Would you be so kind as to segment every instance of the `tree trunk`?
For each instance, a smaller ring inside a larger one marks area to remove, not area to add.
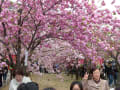
[[[16,65],[19,66],[21,65],[21,61],[20,63],[21,60],[21,56],[20,58],[21,54],[21,41],[19,37],[18,39],[18,45],[17,54]]]

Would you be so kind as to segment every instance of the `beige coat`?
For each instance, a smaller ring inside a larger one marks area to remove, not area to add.
[[[84,90],[110,90],[109,87],[108,82],[106,80],[102,80],[102,78],[98,84],[97,84],[93,81],[95,80],[82,80],[82,82]]]

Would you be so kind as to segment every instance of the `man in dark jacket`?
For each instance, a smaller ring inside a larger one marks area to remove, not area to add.
[[[2,87],[2,80],[3,72],[2,68],[0,68],[0,87]]]

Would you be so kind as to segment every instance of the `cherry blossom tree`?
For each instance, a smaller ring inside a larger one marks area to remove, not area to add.
[[[93,47],[96,47],[97,55],[98,56],[102,56],[103,58],[107,56],[108,59],[109,57],[113,58],[116,62],[118,66],[119,65],[120,67],[119,61],[118,63],[118,58],[120,50],[120,45],[119,47],[120,41],[120,37],[119,39],[120,31],[120,25],[119,12],[118,10],[120,9],[119,6],[115,6],[116,10],[110,11],[112,10],[107,9],[103,10],[98,10],[98,15],[96,15],[96,18],[99,18],[100,20],[99,19],[99,25],[94,26],[97,28],[94,31],[93,29],[94,35],[94,36],[92,40],[92,43]],[[115,2],[115,0],[112,0],[114,1],[110,4],[114,4]],[[103,20],[98,17],[102,17],[104,18]],[[102,23],[100,23],[101,19],[102,20]],[[106,56],[104,56],[105,54]]]
[[[0,5],[1,5],[0,11],[1,19],[0,25],[1,31],[1,38],[0,42],[3,44],[2,47],[2,48],[4,47],[6,52],[9,57],[11,61],[11,64],[13,64],[11,54],[14,53],[17,57],[17,62],[16,66],[19,66],[19,64],[24,62],[24,60],[25,56],[23,52],[26,50],[29,52],[29,57],[31,56],[35,48],[41,44],[43,40],[44,40],[47,38],[56,38],[60,35],[57,33],[61,33],[61,27],[64,21],[64,16],[65,16],[63,11],[64,9],[69,7],[68,3],[74,3],[71,1],[53,0],[51,1],[47,0],[41,1],[43,0],[19,0],[15,3],[10,2],[10,0],[2,0]],[[1,56],[6,56],[2,54],[1,52]],[[68,12],[66,9],[66,13]],[[46,4],[50,3],[49,4],[49,5]]]
[[[28,50],[29,56],[30,59],[36,49],[37,48],[41,48],[45,40],[51,38],[55,38],[66,41],[67,42],[73,46],[73,48],[77,50],[84,55],[85,58],[95,61],[100,56],[98,53],[98,49],[99,45],[103,46],[104,45],[110,46],[111,45],[105,42],[109,40],[109,34],[107,34],[107,40],[106,37],[103,33],[106,32],[106,33],[110,32],[110,34],[118,35],[120,23],[119,19],[113,18],[113,14],[117,13],[120,14],[119,11],[119,6],[116,7],[117,11],[111,12],[107,9],[101,10],[95,5],[94,0],[90,3],[89,0],[36,0],[19,0],[15,3],[14,3],[9,0],[1,0],[0,3],[0,36],[1,48],[4,48],[3,49],[0,55],[6,57],[4,56],[8,55],[10,59],[10,64],[13,64],[11,55],[14,53],[16,56],[16,66],[23,65],[24,65],[25,54],[23,53]],[[101,5],[105,6],[105,2],[103,1]],[[106,50],[106,48],[100,47],[104,50]],[[46,44],[44,44],[44,46],[49,46]],[[3,52],[4,50],[5,54]]]

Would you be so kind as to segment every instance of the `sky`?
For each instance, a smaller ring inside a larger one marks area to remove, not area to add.
[[[111,5],[111,3],[113,0],[104,0],[105,1],[106,5],[107,6],[101,8],[109,8],[110,10],[114,10],[114,8],[115,10],[114,5],[120,5],[120,0],[115,0],[116,1],[115,4]],[[104,1],[102,0],[95,0],[97,6],[100,6],[102,1]],[[10,0],[14,2],[18,0]]]
[[[17,0],[10,0],[14,2]]]
[[[112,6],[111,4],[113,0],[105,0],[103,1],[105,1],[106,5],[104,7],[100,7],[101,6],[101,2],[104,0],[98,0],[95,0],[96,5],[101,8],[102,9],[107,8],[111,10],[111,11],[115,10],[115,7],[113,6],[120,5],[120,0],[115,0],[115,2]]]
[[[14,2],[18,0],[10,0]]]
[[[101,7],[101,3],[103,0],[99,0],[95,0],[96,5],[101,9],[109,9],[111,12],[117,9],[114,7],[119,5],[120,7],[120,0],[115,0],[115,3],[113,4],[111,4],[113,0],[104,0],[105,2],[107,4],[105,6]],[[116,15],[113,16],[117,18],[120,19],[120,17],[117,13]]]

